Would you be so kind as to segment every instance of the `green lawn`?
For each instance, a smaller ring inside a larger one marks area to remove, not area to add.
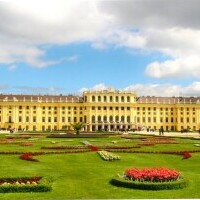
[[[181,156],[176,155],[129,153],[115,153],[120,156],[122,160],[110,162],[102,160],[96,152],[85,152],[87,153],[61,154],[55,154],[35,156],[40,162],[32,162],[19,159],[19,155],[0,155],[0,177],[38,176],[50,177],[53,179],[52,190],[51,192],[41,193],[14,193],[0,194],[0,199],[6,200],[7,199],[35,199],[95,199],[135,199],[145,198],[148,199],[153,198],[157,199],[170,198],[183,199],[192,198],[200,198],[200,153],[193,153],[191,158],[183,161]],[[114,175],[118,174],[122,174],[125,169],[131,167],[153,167],[156,166],[161,166],[170,168],[174,168],[181,172],[184,177],[189,179],[189,185],[186,189],[159,191],[145,191],[133,189],[129,189],[112,186],[109,182]],[[82,141],[88,140],[94,145],[132,146],[137,144],[139,140],[138,135],[132,137],[136,139],[127,140],[118,136],[114,137],[94,138],[82,138],[78,139],[74,138],[67,139],[63,138],[50,138],[33,136],[31,140],[18,138],[18,139],[12,141],[17,141],[21,142],[28,141],[33,143],[33,146],[19,146],[19,144],[0,144],[0,151],[19,151],[23,152],[34,151],[45,151],[40,148],[43,146],[51,146],[82,145]],[[166,144],[144,147],[134,150],[189,150],[200,149],[200,147],[195,147],[194,143],[200,143],[200,140],[182,139],[177,138],[176,140],[179,144]],[[0,136],[0,140],[4,140],[5,136]],[[112,142],[116,140],[116,144]],[[34,139],[36,137],[39,139]]]

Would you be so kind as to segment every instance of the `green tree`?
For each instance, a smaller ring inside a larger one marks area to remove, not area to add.
[[[72,123],[70,124],[73,129],[76,133],[78,135],[79,134],[81,130],[85,125],[83,122],[75,122],[77,123]]]

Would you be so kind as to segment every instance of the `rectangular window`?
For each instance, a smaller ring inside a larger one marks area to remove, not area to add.
[[[137,122],[140,123],[140,117],[137,117]]]
[[[117,95],[115,98],[115,102],[118,102],[119,101],[119,97]]]
[[[164,118],[160,117],[160,121],[162,124],[163,120],[163,119]]]
[[[156,117],[154,117],[154,123],[156,123]]]
[[[36,116],[33,116],[33,122],[36,122]]]
[[[19,116],[19,122],[22,122],[22,116]]]
[[[68,117],[68,122],[71,122],[71,117]]]
[[[74,122],[77,122],[77,118],[75,116],[74,118]]]
[[[54,122],[57,122],[57,117],[54,117]]]
[[[26,122],[29,122],[29,117],[27,115],[26,120]]]
[[[45,117],[42,117],[42,122],[45,122]]]
[[[194,116],[193,119],[193,123],[197,122],[196,121]]]
[[[101,110],[101,107],[99,105],[98,110]]]
[[[66,122],[65,121],[65,117],[62,117],[62,123]]]
[[[149,116],[148,118],[148,123],[152,122],[151,121],[151,118]]]
[[[181,117],[181,123],[185,122],[183,121],[183,117]]]
[[[143,117],[143,123],[145,123],[145,117]]]
[[[51,117],[48,117],[48,122],[51,122]]]

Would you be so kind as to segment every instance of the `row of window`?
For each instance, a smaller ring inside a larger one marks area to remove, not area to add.
[[[114,96],[116,97],[112,96],[92,96],[92,102],[130,102],[130,96],[125,97],[123,96]],[[85,102],[87,102],[87,96],[83,97],[85,98]]]
[[[143,110],[143,111],[148,110],[148,111],[152,110],[157,111],[155,110],[165,111],[163,110],[168,111],[174,111],[174,108],[164,108],[160,107],[162,108],[152,107],[137,107],[137,109],[138,111]],[[183,111],[185,110],[188,111],[190,110],[195,111],[195,107],[192,108],[186,107],[187,108],[181,107],[180,110]]]
[[[153,111],[155,112],[137,112],[137,115],[142,115],[140,114],[146,115],[146,114],[150,115],[154,114],[152,115],[156,115],[159,113],[157,112]],[[158,114],[163,115],[163,114],[168,115],[174,115],[174,114],[172,111],[171,113],[165,112],[166,113],[161,112]],[[188,115],[193,114],[191,115],[196,115],[196,113],[194,112],[192,113],[188,112],[186,114]],[[186,113],[180,112],[180,115],[184,115]]]
[[[57,122],[57,117],[42,117],[42,122],[47,122],[51,123],[52,122]],[[68,122],[72,122],[72,118],[73,120],[73,122],[77,122],[77,117],[62,117],[62,123]],[[31,121],[29,116],[26,116],[25,118],[25,122],[38,122],[37,119],[37,117],[35,116],[32,117],[32,121]],[[10,117],[9,115],[8,120],[7,122],[12,123],[13,123],[11,115]],[[23,122],[23,120],[22,116],[19,116],[18,121],[19,122]],[[79,119],[80,123],[81,121],[82,123],[83,119],[81,116]],[[1,115],[0,117],[0,123],[1,121]]]
[[[95,109],[100,110],[109,110],[107,109],[112,110],[119,110],[119,109],[124,110],[127,109],[125,110],[130,110],[130,107],[111,107],[113,106],[109,107],[105,107],[107,106],[102,107],[98,106],[99,107],[92,106],[92,110],[97,110]]]
[[[157,122],[163,123],[167,123],[172,122],[170,123],[176,122],[177,124],[177,118],[172,118],[174,117],[169,118],[167,117],[165,118],[161,117],[160,116],[159,121],[157,117],[152,117],[154,118],[148,117],[149,118],[144,117],[140,118],[141,117],[137,117],[137,122],[140,123],[159,123]],[[196,123],[196,119],[195,117],[191,118],[188,117],[186,118],[181,117],[179,123]]]
[[[103,117],[99,115],[100,116],[95,117],[94,114],[91,118],[92,123],[99,122],[126,122],[130,123],[130,116],[127,116],[125,121],[125,116],[120,116],[122,117],[117,116],[113,117],[113,116],[106,117],[108,116],[103,116]]]

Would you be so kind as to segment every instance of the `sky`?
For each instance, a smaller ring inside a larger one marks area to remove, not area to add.
[[[7,94],[37,94],[62,95],[72,94],[81,95],[84,90],[104,90],[110,88],[125,91],[135,91],[138,96],[200,96],[200,0],[89,0],[0,0],[0,93]]]

